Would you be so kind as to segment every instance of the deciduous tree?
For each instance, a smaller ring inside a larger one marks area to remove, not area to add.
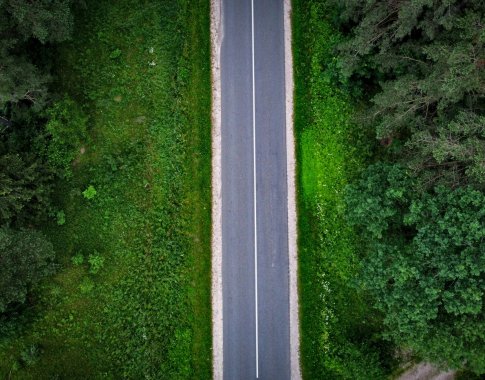
[[[40,232],[28,229],[17,231],[7,228],[0,228],[0,313],[6,312],[10,304],[21,304],[26,302],[28,295],[36,286],[42,278],[53,273],[55,268],[53,263],[54,257],[54,251],[52,246]]]
[[[464,366],[478,373],[485,371],[485,194],[470,187],[461,187],[454,190],[439,186],[425,193],[415,192],[415,181],[402,166],[378,164],[369,167],[358,183],[348,189],[347,202],[350,222],[359,227],[367,236],[368,243],[362,267],[361,284],[375,297],[376,307],[383,312],[388,334],[393,340],[403,346],[410,347],[425,358],[457,368]]]

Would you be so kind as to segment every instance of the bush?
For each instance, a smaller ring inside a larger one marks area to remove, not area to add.
[[[93,274],[99,273],[100,268],[101,270],[104,265],[104,257],[100,256],[96,251],[95,254],[89,255],[88,260],[90,267],[89,272]]]
[[[79,154],[81,149],[87,138],[87,118],[77,104],[72,100],[67,97],[58,102],[51,108],[47,112],[49,120],[46,126],[46,131],[48,132],[50,139],[48,146],[48,158],[49,162],[59,173],[63,177],[68,178],[72,176],[72,163]]]
[[[89,200],[93,199],[96,196],[97,192],[93,185],[89,185],[82,193],[84,197],[85,198]]]

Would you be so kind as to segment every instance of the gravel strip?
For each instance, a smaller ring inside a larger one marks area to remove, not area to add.
[[[295,183],[295,150],[293,124],[293,96],[294,92],[293,83],[292,35],[291,30],[291,0],[284,0],[284,7],[285,70],[286,113],[287,169],[288,203],[288,237],[289,259],[289,283],[290,287],[289,291],[290,303],[290,346],[291,378],[295,380],[301,379],[301,373],[299,357],[299,313],[298,290],[298,264],[297,241],[297,219],[296,206]]]
[[[223,380],[223,314],[222,269],[222,199],[221,190],[222,186],[221,177],[221,90],[220,67],[220,54],[222,38],[222,0],[211,0],[211,55],[212,77],[212,274],[212,322],[213,366],[213,379],[218,380]]]

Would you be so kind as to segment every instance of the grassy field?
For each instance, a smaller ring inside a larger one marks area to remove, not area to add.
[[[45,231],[55,245],[59,264],[58,275],[46,282],[32,318],[13,337],[0,339],[0,378],[25,379],[152,379],[211,378],[210,229],[210,83],[209,4],[207,0],[142,1],[125,0],[111,1],[86,0],[86,8],[77,9],[74,38],[60,48],[55,69],[60,79],[56,85],[58,91],[76,100],[88,117],[88,138],[74,165],[72,179],[58,184],[55,196],[66,221],[45,226]],[[84,191],[91,186],[92,197]]]
[[[379,321],[368,305],[366,298],[353,284],[359,267],[359,243],[355,234],[346,221],[345,214],[344,193],[345,187],[364,166],[370,155],[373,139],[351,122],[356,107],[342,84],[338,80],[338,58],[335,54],[334,48],[340,37],[332,27],[331,20],[332,10],[326,8],[325,1],[293,0],[293,45],[295,68],[295,125],[297,148],[297,171],[299,230],[299,276],[301,319],[301,352],[303,376],[307,379],[360,379],[364,380],[385,378],[387,358],[386,345],[379,339]]]

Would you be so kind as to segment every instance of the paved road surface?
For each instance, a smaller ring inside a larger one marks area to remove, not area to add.
[[[221,52],[222,140],[222,244],[223,308],[223,366],[225,379],[247,379],[256,378],[282,380],[290,378],[289,292],[286,157],[284,46],[284,17],[283,0],[223,0],[223,38]]]

